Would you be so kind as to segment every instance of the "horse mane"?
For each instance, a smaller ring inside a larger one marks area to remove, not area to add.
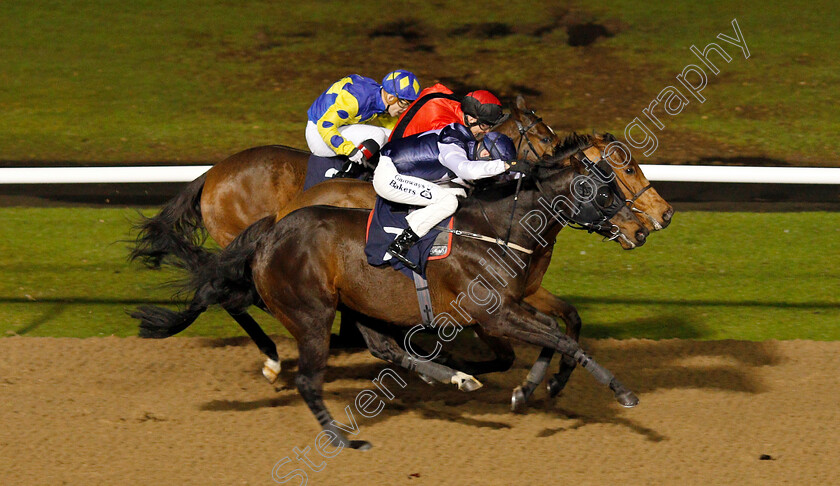
[[[545,158],[543,163],[538,165],[548,168],[554,168],[566,159],[578,151],[586,148],[592,144],[594,137],[591,135],[584,135],[573,132],[564,138],[564,139],[555,149],[555,155]]]
[[[571,169],[571,167],[561,163],[578,151],[591,146],[596,136],[572,132],[559,143],[555,149],[555,155],[544,158],[535,168],[554,169]],[[511,196],[515,191],[517,180],[500,181],[491,179],[484,181],[478,181],[473,184],[472,195],[478,196],[483,200],[493,200]],[[523,181],[522,189],[529,188],[535,185],[532,178],[528,178]],[[603,134],[604,139],[608,137],[615,139],[611,134]]]

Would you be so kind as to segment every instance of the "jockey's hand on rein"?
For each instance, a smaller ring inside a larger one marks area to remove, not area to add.
[[[360,165],[367,165],[368,161],[376,154],[379,152],[380,148],[379,144],[375,140],[369,139],[364,141],[348,155],[349,160]]]
[[[524,162],[516,161],[512,161],[506,164],[510,173],[517,173],[522,174],[523,177],[530,175],[531,171],[530,164]]]

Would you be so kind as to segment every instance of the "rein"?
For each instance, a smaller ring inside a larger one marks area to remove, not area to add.
[[[475,233],[456,229],[451,229],[440,226],[436,226],[435,229],[445,232],[451,233],[455,235],[487,242],[495,243],[502,246],[516,250],[529,255],[533,253],[533,250],[528,249],[517,244],[502,241],[500,238],[496,237],[495,238]]]
[[[515,121],[520,137],[517,146],[517,153],[519,153],[522,145],[523,140],[527,142],[530,152],[537,156],[537,151],[533,144],[527,136],[527,132],[542,122],[542,118],[536,115],[534,111],[530,110],[530,115],[535,118],[526,128],[519,119]],[[523,160],[527,158],[528,153],[526,152]],[[538,157],[538,163],[543,157]]]

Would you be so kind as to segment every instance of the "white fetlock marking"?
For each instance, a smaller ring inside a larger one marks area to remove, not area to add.
[[[457,371],[455,375],[451,379],[451,383],[457,385],[460,390],[465,390],[464,384],[468,382],[473,382],[477,384],[476,390],[484,385],[481,382],[472,376],[459,371]]]
[[[267,358],[264,363],[263,367],[262,372],[264,376],[269,382],[273,384],[277,379],[281,370],[281,363],[277,361],[272,360],[271,358]]]

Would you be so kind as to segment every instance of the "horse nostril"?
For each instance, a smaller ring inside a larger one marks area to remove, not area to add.
[[[664,213],[663,213],[662,217],[665,222],[669,222],[671,219],[675,209],[671,208]]]
[[[635,235],[637,241],[640,245],[646,241],[647,232],[643,230],[638,230]]]

